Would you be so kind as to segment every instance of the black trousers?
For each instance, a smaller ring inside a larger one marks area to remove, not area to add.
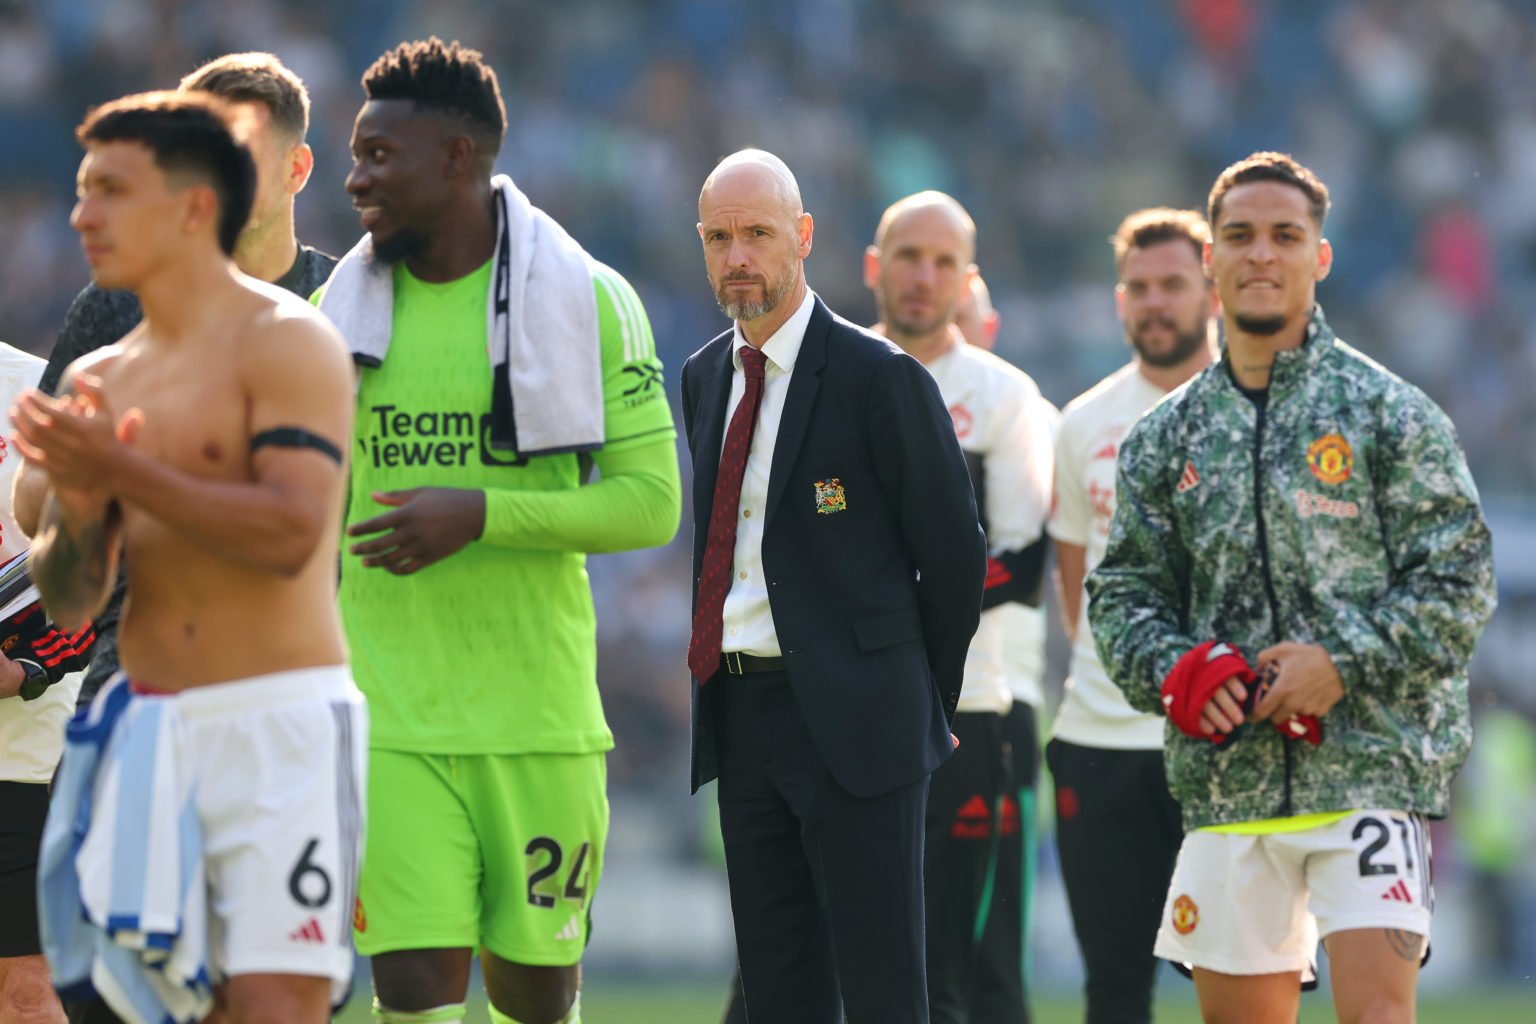
[[[784,673],[765,673],[736,677],[721,675],[708,685],[721,688],[716,695],[720,814],[745,1009],[751,1024],[894,1024],[929,1024],[923,953],[922,837],[927,778],[873,798],[856,798],[836,784],[818,754]],[[848,728],[878,728],[877,718]]]
[[[41,842],[49,804],[49,786],[45,783],[0,781],[0,957],[34,956],[41,953],[38,916],[37,871]]]
[[[1157,962],[1152,949],[1183,834],[1179,807],[1166,789],[1161,750],[1118,750],[1084,747],[1053,739],[1047,747],[1047,761],[1055,781],[1057,809],[1057,842],[1063,878],[1086,973],[1087,1024],[1150,1024]]]
[[[951,727],[961,743],[956,753],[933,775],[926,818],[925,876],[928,982],[932,1024],[1029,1024],[1026,977],[1027,941],[1030,902],[1033,890],[1034,793],[1039,757],[1035,709],[1018,701],[1008,714],[958,713]]]

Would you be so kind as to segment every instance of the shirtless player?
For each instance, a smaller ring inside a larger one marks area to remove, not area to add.
[[[228,257],[251,207],[256,172],[246,149],[233,138],[222,102],[194,94],[153,93],[121,99],[92,112],[76,132],[85,149],[72,221],[100,287],[133,289],[144,308],[144,321],[122,340],[74,363],[58,399],[32,390],[12,410],[17,446],[51,483],[33,550],[34,576],[50,614],[63,627],[86,620],[107,600],[121,550],[132,586],[120,626],[121,662],[141,700],[160,700],[182,723],[170,743],[176,771],[199,780],[194,797],[209,890],[207,967],[233,1022],[322,1022],[352,967],[350,929],[359,849],[366,735],[366,709],[351,681],[335,603],[335,571],[352,413],[352,375],[346,348],[327,321],[299,298],[240,274]]]

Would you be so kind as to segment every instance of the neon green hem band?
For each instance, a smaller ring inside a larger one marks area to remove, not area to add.
[[[1351,810],[1322,812],[1291,816],[1209,826],[1196,830],[1204,832],[1247,835],[1260,835],[1299,832],[1334,824],[1357,812]]]

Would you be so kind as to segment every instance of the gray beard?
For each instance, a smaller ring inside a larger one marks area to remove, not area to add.
[[[792,276],[782,287],[775,291],[765,291],[765,299],[757,302],[744,300],[729,302],[722,299],[718,290],[716,293],[717,305],[726,316],[734,321],[750,321],[765,316],[780,304],[793,286],[794,280]]]
[[[753,302],[747,301],[725,302],[717,299],[717,304],[722,312],[733,321],[750,321],[764,316],[777,305],[777,301],[769,301]]]
[[[1249,316],[1238,314],[1234,319],[1235,324],[1239,330],[1248,334],[1262,336],[1272,336],[1279,333],[1286,325],[1287,319],[1283,316],[1276,315],[1270,316]]]

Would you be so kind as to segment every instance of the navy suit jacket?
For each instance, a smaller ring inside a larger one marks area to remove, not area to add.
[[[789,384],[771,464],[762,555],[773,621],[792,690],[818,749],[835,781],[854,796],[871,797],[914,782],[938,767],[953,752],[948,726],[959,697],[967,649],[979,622],[987,552],[963,456],[937,385],[922,365],[886,340],[836,316],[817,298]],[[694,468],[694,602],[707,534],[733,374],[733,331],[724,332],[686,360],[681,377],[684,420]],[[713,700],[719,687],[741,685],[723,672],[707,687],[693,681],[693,790],[717,776]],[[837,500],[818,501],[818,481],[830,498],[840,486],[844,509],[832,510]]]

